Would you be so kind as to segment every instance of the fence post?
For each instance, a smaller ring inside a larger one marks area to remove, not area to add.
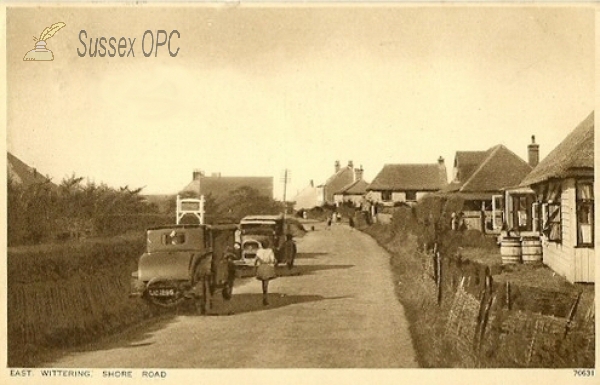
[[[480,317],[478,325],[478,329],[477,352],[479,357],[483,343],[485,332],[489,319],[490,310],[493,302],[493,280],[490,269],[488,266],[485,271],[485,282],[483,294],[481,300]]]
[[[580,299],[582,295],[582,292],[580,291],[571,307],[567,318],[567,322],[565,327],[565,331],[563,337],[565,339],[567,335],[572,326],[572,321],[576,312]]]
[[[511,296],[510,283],[508,280],[506,283],[506,306],[508,310],[511,310],[512,305],[511,302]]]
[[[437,300],[438,306],[440,306],[442,301],[442,280],[443,282],[442,273],[443,275],[442,269],[442,265],[441,256],[439,252],[435,252],[436,259],[437,281]]]

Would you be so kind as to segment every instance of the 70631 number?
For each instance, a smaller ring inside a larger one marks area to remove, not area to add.
[[[574,369],[573,372],[574,376],[577,377],[591,377],[595,376],[595,370],[593,369]]]

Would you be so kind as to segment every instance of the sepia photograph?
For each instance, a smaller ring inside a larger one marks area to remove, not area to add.
[[[570,4],[368,3],[226,3],[10,3],[4,8],[6,136],[5,249],[5,378],[12,383],[148,381],[177,382],[206,372],[206,382],[262,383],[275,377],[315,383],[386,383],[440,381],[441,369],[555,369],[551,372],[522,370],[512,383],[549,375],[579,383],[595,378],[595,269],[594,140],[596,89],[596,7],[591,3]],[[458,371],[496,383],[505,371]],[[262,369],[257,372],[213,369]]]

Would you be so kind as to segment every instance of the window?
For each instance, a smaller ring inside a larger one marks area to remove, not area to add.
[[[416,191],[406,191],[406,201],[416,201]]]
[[[512,214],[513,215],[512,222],[513,228],[522,231],[528,231],[532,230],[532,224],[531,209],[533,202],[533,197],[529,195],[512,195],[512,205],[513,209]]]
[[[186,239],[185,237],[185,233],[181,232],[176,232],[174,229],[173,231],[167,234],[163,234],[163,244],[168,245],[177,245],[184,244]]]
[[[392,199],[392,192],[390,191],[382,191],[381,193],[381,197],[382,201],[391,201]]]
[[[549,241],[558,242],[560,243],[562,239],[561,222],[561,202],[553,202],[545,204],[545,220],[543,228],[543,232],[547,237]]]
[[[577,246],[589,247],[593,247],[594,243],[594,208],[593,183],[591,182],[581,182],[577,184],[576,200],[577,214]]]

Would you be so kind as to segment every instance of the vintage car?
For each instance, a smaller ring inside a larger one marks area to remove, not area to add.
[[[285,237],[285,230],[284,217],[281,215],[251,215],[243,218],[239,223],[241,251],[234,263],[239,268],[251,267],[255,265],[256,252],[263,240],[268,240],[271,248],[272,248],[278,261],[281,259],[282,247]]]
[[[217,290],[221,291],[223,298],[227,300],[231,298],[235,276],[235,267],[233,263],[237,249],[234,245],[237,225],[195,225],[173,225],[147,229],[147,241],[146,252],[139,258],[137,271],[132,273],[131,295],[140,297],[155,306],[168,307],[178,306],[187,300],[195,301],[198,310],[204,315],[211,305],[211,298]]]

